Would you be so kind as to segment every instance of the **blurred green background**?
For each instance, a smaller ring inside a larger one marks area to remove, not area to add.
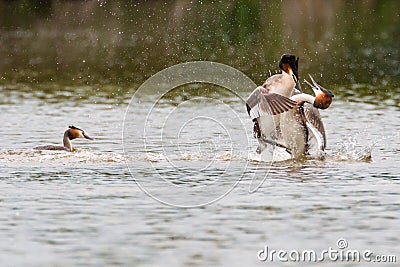
[[[238,69],[260,84],[272,73],[278,70],[277,63],[282,53],[294,53],[300,57],[300,74],[304,78],[311,73],[322,85],[334,87],[339,96],[351,96],[355,90],[358,95],[378,94],[384,99],[395,98],[395,105],[399,103],[400,1],[343,1],[339,0],[325,1],[290,0],[258,1],[251,0],[221,1],[94,1],[24,0],[4,1],[0,3],[0,85],[27,84],[31,87],[46,84],[56,88],[61,85],[106,85],[136,88],[150,76],[163,69],[178,63],[195,60],[208,60],[227,64]]]

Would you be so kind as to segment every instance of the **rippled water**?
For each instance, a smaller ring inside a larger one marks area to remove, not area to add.
[[[328,156],[325,160],[309,159],[271,164],[248,161],[248,153],[254,153],[256,143],[251,137],[251,124],[245,113],[243,103],[240,97],[221,95],[222,104],[191,98],[190,105],[175,106],[178,100],[174,97],[156,106],[151,129],[158,129],[169,113],[172,119],[165,129],[170,138],[161,141],[157,135],[150,135],[146,152],[142,138],[126,137],[124,154],[122,142],[123,119],[130,99],[126,98],[113,104],[97,102],[90,98],[77,103],[49,102],[45,99],[13,90],[3,100],[0,113],[2,139],[0,152],[1,172],[1,261],[8,266],[24,265],[43,266],[99,265],[178,266],[249,266],[258,264],[257,252],[267,245],[272,249],[315,249],[319,251],[329,247],[336,247],[337,238],[346,238],[351,249],[368,249],[377,254],[398,254],[399,237],[398,232],[400,202],[399,167],[399,112],[396,106],[380,106],[358,102],[335,101],[330,108],[322,113],[326,126],[328,141]],[[68,124],[80,126],[96,140],[73,140],[78,152],[36,151],[32,147],[42,144],[60,143],[62,134]],[[153,104],[144,96],[140,101],[141,108],[134,112],[137,122],[128,124],[132,132],[143,118],[145,109]],[[201,120],[193,124],[187,124],[179,139],[176,134],[190,115],[203,115],[216,120]],[[196,208],[179,208],[163,204],[158,201],[174,205],[198,205],[213,202]],[[371,158],[357,157],[365,154],[365,150],[372,149]],[[230,140],[219,124],[229,130]],[[325,261],[317,265],[335,265]],[[227,118],[228,111],[237,116]],[[262,184],[253,194],[249,192]],[[144,193],[141,189],[152,195],[156,200]],[[165,150],[158,151],[163,144]],[[242,142],[231,143],[235,139]]]

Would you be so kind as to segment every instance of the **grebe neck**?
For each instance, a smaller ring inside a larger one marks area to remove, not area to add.
[[[299,105],[303,104],[305,102],[309,102],[307,103],[313,104],[315,100],[315,97],[311,95],[303,93],[299,93],[301,94],[297,94],[290,97],[290,99],[295,101],[298,102]]]
[[[67,131],[69,130],[65,131],[63,138],[63,145],[68,151],[72,152],[72,146],[69,136],[69,131]]]

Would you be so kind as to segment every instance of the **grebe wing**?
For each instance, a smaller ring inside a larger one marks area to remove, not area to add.
[[[247,111],[251,118],[254,119],[260,117],[264,114],[271,115],[277,115],[292,109],[296,106],[297,102],[279,94],[274,93],[270,93],[268,90],[261,86],[259,86],[253,91],[249,97],[246,102]]]
[[[310,104],[309,103],[305,103],[304,106],[304,114],[306,118],[307,122],[308,122],[317,130],[318,130],[322,137],[323,141],[323,149],[325,149],[326,145],[326,135],[323,123],[318,109],[314,107]]]

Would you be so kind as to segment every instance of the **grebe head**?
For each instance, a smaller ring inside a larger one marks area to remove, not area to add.
[[[332,99],[334,96],[331,92],[318,84],[314,80],[311,75],[309,75],[311,80],[313,84],[311,84],[307,81],[305,80],[306,83],[311,87],[315,94],[314,107],[321,109],[325,109],[329,107],[332,102]]]
[[[92,138],[86,134],[85,133],[83,130],[74,126],[69,126],[69,130],[67,130],[68,134],[68,138],[71,140],[78,138],[85,138],[91,140],[93,140],[93,138]]]
[[[297,86],[300,91],[301,89],[299,80],[298,65],[299,58],[297,56],[297,60],[294,55],[287,54],[283,54],[285,55],[282,55],[279,65],[280,69],[290,75],[293,79]]]

